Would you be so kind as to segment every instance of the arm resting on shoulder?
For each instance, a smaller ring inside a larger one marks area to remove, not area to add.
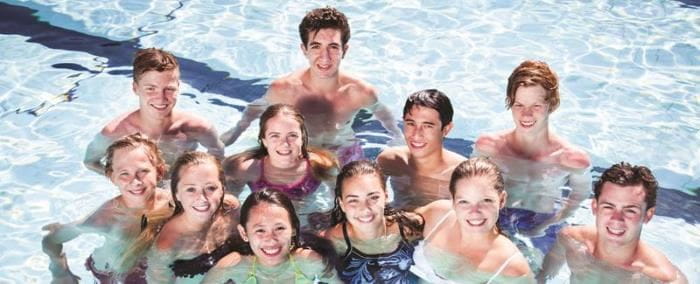
[[[236,125],[221,135],[220,139],[226,147],[234,143],[240,136],[250,125],[253,121],[259,118],[264,111],[269,105],[267,101],[265,96],[252,102],[246,107],[240,119]]]

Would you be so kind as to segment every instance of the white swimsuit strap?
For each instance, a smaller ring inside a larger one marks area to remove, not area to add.
[[[490,284],[507,266],[511,260],[513,260],[518,253],[519,252],[516,252],[508,258],[498,269],[489,279],[486,283],[486,284]]]
[[[438,222],[427,235],[425,235],[424,239],[426,240],[430,239],[429,238],[439,227],[447,218],[447,217],[454,211],[450,209]]]

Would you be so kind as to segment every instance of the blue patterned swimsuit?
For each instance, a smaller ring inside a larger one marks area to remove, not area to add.
[[[366,254],[358,250],[353,248],[347,233],[346,223],[343,223],[343,235],[348,248],[340,263],[339,277],[343,282],[355,284],[366,283],[395,283],[400,284],[413,283],[417,283],[418,278],[408,270],[414,263],[413,259],[414,245],[407,241],[404,235],[401,225],[399,223],[399,229],[401,236],[401,240],[395,251],[387,253],[377,254]]]

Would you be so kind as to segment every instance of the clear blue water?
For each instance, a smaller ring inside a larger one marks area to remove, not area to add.
[[[561,77],[562,104],[550,119],[556,132],[588,151],[593,158],[594,174],[613,163],[624,160],[649,166],[661,181],[657,215],[645,228],[642,238],[663,251],[695,283],[700,283],[700,226],[700,87],[700,15],[697,4],[672,1],[511,1],[396,1],[390,4],[373,1],[346,1],[334,4],[349,17],[353,34],[342,68],[366,79],[380,89],[380,98],[399,118],[405,95],[422,88],[438,88],[450,95],[456,108],[456,126],[447,140],[448,148],[468,155],[477,134],[512,127],[511,119],[503,104],[507,76],[522,59],[546,60]],[[246,103],[262,95],[271,79],[306,65],[299,48],[297,25],[306,11],[327,4],[304,1],[279,2],[257,1],[64,1],[0,1],[0,230],[0,283],[44,283],[49,279],[48,260],[40,250],[41,226],[52,222],[67,222],[84,216],[117,192],[107,179],[83,168],[82,159],[87,142],[116,114],[135,108],[138,100],[131,92],[130,63],[136,47],[158,46],[177,54],[182,65],[182,95],[176,107],[204,116],[223,131],[237,121]],[[82,264],[101,238],[87,235],[65,245],[72,270],[84,279],[91,279]],[[365,115],[354,124],[370,157],[382,149],[388,138],[375,121]],[[257,128],[252,126],[240,142],[226,150],[229,155],[254,144]],[[593,222],[587,205],[574,216],[574,223]]]

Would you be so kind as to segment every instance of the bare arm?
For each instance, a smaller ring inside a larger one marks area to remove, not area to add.
[[[559,233],[556,241],[553,247],[545,257],[543,261],[542,268],[536,277],[537,283],[545,283],[549,279],[553,278],[558,272],[562,266],[566,261],[565,249],[564,244],[564,238],[568,238],[563,233],[565,229]]]
[[[393,116],[390,110],[383,104],[377,101],[368,108],[382,125],[390,134],[394,143],[392,143],[398,145],[402,144],[403,138],[402,132],[397,126],[396,121]]]
[[[248,104],[248,105],[245,109],[240,119],[236,125],[221,135],[220,140],[223,142],[224,146],[228,146],[234,143],[240,136],[250,125],[253,121],[259,118],[264,111],[269,105],[266,98],[267,95]]]
[[[84,160],[83,162],[87,168],[101,175],[105,174],[104,173],[104,166],[101,161],[105,154],[107,147],[113,142],[110,138],[106,136],[99,132],[88,145],[85,154]]]
[[[216,130],[212,124],[207,127],[199,133],[197,139],[201,145],[207,148],[208,153],[213,155],[220,159],[224,159],[224,145],[220,139],[218,138],[218,134]]]
[[[571,191],[565,203],[565,207],[560,210],[560,220],[565,219],[574,214],[574,212],[578,209],[580,204],[591,195],[592,179],[590,170],[586,168],[571,173],[569,177],[569,186]]]

